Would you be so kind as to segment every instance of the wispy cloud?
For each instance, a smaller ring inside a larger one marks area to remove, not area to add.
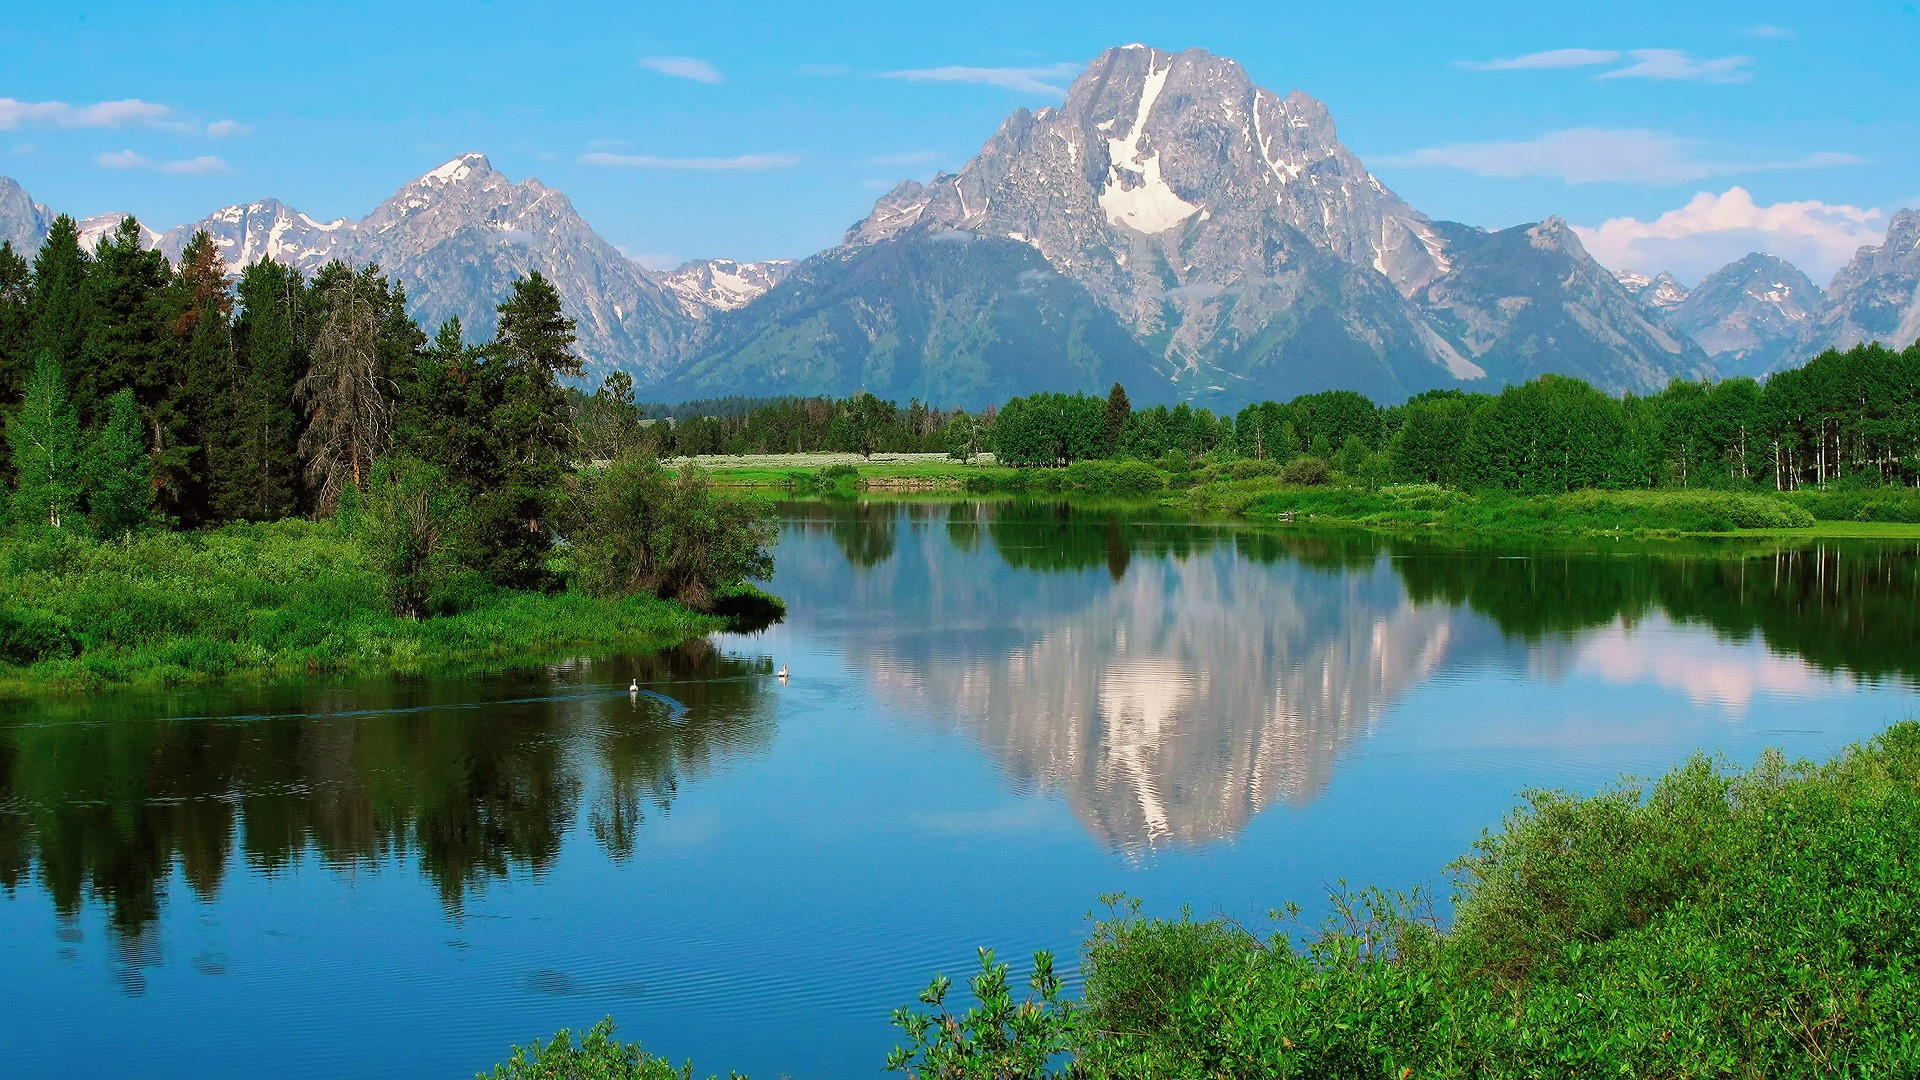
[[[724,81],[724,77],[711,62],[700,58],[659,56],[643,58],[637,62],[642,67],[664,75],[710,84],[718,84]]]
[[[1686,51],[1667,49],[1635,49],[1630,54],[1636,62],[1626,67],[1602,73],[1596,78],[1603,79],[1638,78],[1723,83],[1745,82],[1752,78],[1752,57],[1730,56],[1713,59],[1693,59]]]
[[[580,156],[577,161],[593,166],[653,169],[707,171],[753,171],[789,168],[800,164],[800,156],[789,153],[748,154],[731,157],[700,157],[678,158],[647,155],[631,155],[602,152],[591,152]]]
[[[0,130],[14,130],[25,127],[42,127],[68,129],[91,128],[116,128],[132,126],[163,126],[172,111],[170,106],[134,99],[129,99],[78,106],[59,101],[29,102],[0,97]]]
[[[1600,73],[1594,78],[1603,79],[1637,78],[1725,83],[1746,81],[1752,78],[1753,57],[1732,56],[1710,59],[1696,59],[1682,49],[1637,49],[1628,51],[1582,48],[1562,48],[1512,57],[1481,61],[1457,61],[1456,66],[1474,71],[1555,70],[1600,66],[1632,61],[1624,66]]]
[[[1599,65],[1616,62],[1622,59],[1624,54],[1615,50],[1601,50],[1582,48],[1564,48],[1539,52],[1516,57],[1483,61],[1457,61],[1457,66],[1470,70],[1485,71],[1560,69]]]
[[[230,167],[223,159],[210,155],[203,155],[190,159],[171,161],[155,161],[131,150],[95,155],[94,163],[102,167],[121,170],[141,170],[180,175],[204,175],[228,172]]]
[[[906,166],[931,163],[938,160],[940,156],[938,152],[930,150],[923,150],[903,153],[875,156],[868,159],[869,164],[884,166]]]
[[[880,77],[910,81],[958,82],[992,86],[1017,92],[1060,96],[1066,92],[1061,80],[1068,79],[1080,70],[1080,64],[1060,63],[1038,67],[984,67],[956,66],[887,72]]]
[[[224,119],[208,124],[205,129],[205,134],[214,138],[224,138],[247,134],[253,130],[251,126],[231,119]]]
[[[1754,38],[1783,40],[1797,37],[1797,33],[1793,30],[1775,25],[1763,24],[1752,27],[1746,31],[1747,35]]]
[[[1628,216],[1611,219],[1596,227],[1574,226],[1585,247],[1603,264],[1616,269],[1669,270],[1689,282],[1753,251],[1765,251],[1792,262],[1817,279],[1825,279],[1846,262],[1860,246],[1881,242],[1885,216],[1879,209],[1810,200],[1759,205],[1745,188],[1735,186],[1720,194],[1700,192],[1684,205],[1645,222]]]
[[[1605,182],[1664,185],[1690,182],[1712,177],[1774,171],[1824,168],[1864,163],[1864,159],[1850,154],[1824,151],[1782,160],[1738,160],[1704,154],[1704,142],[1653,130],[1580,128],[1551,132],[1527,141],[1463,143],[1423,149],[1378,160],[1384,166],[1453,168],[1488,177],[1513,178],[1539,177],[1563,180],[1569,184]]]

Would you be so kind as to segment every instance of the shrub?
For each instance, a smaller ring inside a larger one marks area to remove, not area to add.
[[[754,499],[717,494],[705,473],[688,465],[671,474],[650,456],[620,458],[595,475],[583,477],[575,498],[573,542],[583,587],[595,596],[618,597],[647,593],[681,601],[699,610],[712,610],[718,588],[772,574],[771,546],[776,536],[771,507]]]
[[[551,1041],[543,1044],[537,1039],[527,1048],[513,1047],[511,1059],[478,1080],[685,1080],[692,1075],[690,1066],[678,1069],[665,1059],[646,1053],[639,1043],[623,1043],[613,1038],[614,1026],[610,1017],[590,1028],[577,1044],[570,1030],[559,1031]]]
[[[1329,483],[1332,477],[1332,469],[1324,459],[1309,455],[1301,455],[1286,463],[1277,474],[1282,483],[1304,486],[1320,486]]]
[[[24,666],[49,658],[75,655],[80,649],[68,620],[54,613],[13,603],[0,605],[0,662]]]

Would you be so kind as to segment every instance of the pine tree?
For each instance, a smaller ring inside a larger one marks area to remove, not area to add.
[[[30,299],[31,271],[27,261],[15,252],[10,241],[0,242],[0,445],[4,445],[4,433],[10,408],[19,401],[28,378],[31,366],[28,361],[31,336]],[[10,456],[0,455],[0,493],[9,488],[12,475]]]
[[[36,358],[43,353],[51,356],[64,367],[78,363],[87,323],[88,283],[92,259],[80,249],[77,223],[68,215],[58,216],[34,259],[28,300],[29,354]]]
[[[138,223],[129,216],[99,244],[87,275],[86,306],[78,369],[74,371],[74,401],[83,422],[96,422],[95,409],[117,390],[131,386],[144,409],[154,418],[159,436],[153,448],[163,459],[162,471],[184,472],[187,464],[182,439],[185,416],[177,407],[182,374],[167,325],[170,267],[163,255],[143,248]]]
[[[116,537],[145,525],[153,508],[153,492],[143,429],[132,389],[122,389],[108,399],[105,422],[93,440],[89,469],[88,501],[91,521],[101,537]]]
[[[1106,430],[1105,451],[1108,456],[1113,455],[1117,450],[1132,410],[1129,398],[1123,386],[1116,381],[1111,388],[1106,400]]]
[[[234,425],[238,435],[232,485],[244,508],[243,517],[270,521],[294,512],[299,504],[298,422],[293,405],[294,388],[304,366],[300,356],[295,320],[305,305],[304,289],[297,271],[264,259],[245,268],[239,283],[240,314],[234,326],[235,350],[241,381]]]
[[[549,386],[555,385],[560,376],[579,376],[583,370],[581,360],[569,351],[576,338],[574,321],[564,315],[561,299],[555,287],[535,270],[528,277],[514,281],[512,297],[497,307],[499,318],[496,346],[504,362],[537,372],[541,382]]]
[[[15,520],[24,524],[42,523],[55,529],[72,527],[77,519],[80,495],[79,470],[79,428],[60,365],[49,352],[40,354],[22,406],[7,431],[17,481],[13,499]]]

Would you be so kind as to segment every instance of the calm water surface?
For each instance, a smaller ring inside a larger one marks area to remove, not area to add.
[[[1529,786],[1595,790],[1623,772],[1656,774],[1700,749],[1748,762],[1766,745],[1818,757],[1918,712],[1920,556],[1913,544],[1585,550],[1491,549],[1263,531],[1024,504],[789,505],[774,585],[793,610],[786,625],[654,656],[574,662],[531,675],[106,697],[0,711],[0,1050],[14,1076],[465,1076],[493,1065],[511,1044],[612,1015],[624,1036],[707,1070],[807,1078],[875,1076],[893,1036],[886,1019],[936,972],[969,973],[975,945],[1072,955],[1100,892],[1131,892],[1151,908],[1256,918],[1287,899],[1314,902],[1334,880],[1427,885]]]

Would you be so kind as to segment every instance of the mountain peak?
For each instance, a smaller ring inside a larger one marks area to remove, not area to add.
[[[486,155],[478,152],[470,152],[458,156],[425,174],[415,182],[421,186],[444,186],[459,183],[475,175],[493,175],[494,171]]]

